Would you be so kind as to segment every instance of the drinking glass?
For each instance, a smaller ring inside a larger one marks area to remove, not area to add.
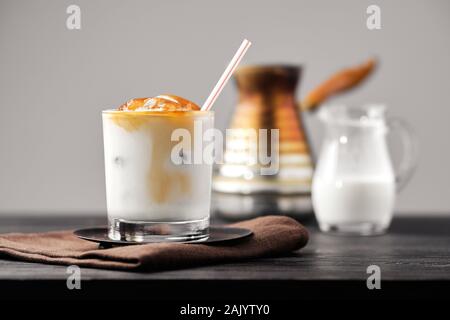
[[[118,240],[148,242],[177,241],[201,241],[208,237],[210,206],[212,163],[203,161],[193,162],[194,152],[203,152],[206,146],[200,140],[200,148],[194,148],[198,137],[202,138],[205,131],[214,127],[214,113],[209,111],[175,112],[159,112],[106,110],[102,112],[103,127],[107,208],[110,239]],[[179,132],[187,134],[184,148],[177,148],[181,140]]]

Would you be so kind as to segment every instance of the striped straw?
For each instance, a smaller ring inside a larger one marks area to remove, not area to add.
[[[251,41],[244,39],[241,45],[230,62],[220,78],[212,91],[206,100],[201,109],[203,111],[207,111],[211,109],[214,103],[235,70],[239,64],[246,52],[251,45]]]

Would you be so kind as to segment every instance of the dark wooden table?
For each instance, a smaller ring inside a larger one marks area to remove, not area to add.
[[[81,268],[82,290],[68,290],[66,286],[66,267],[5,260],[0,260],[0,298],[36,297],[41,298],[129,298],[194,300],[199,299],[290,299],[333,297],[407,297],[411,296],[432,297],[445,292],[450,293],[450,219],[434,217],[421,218],[396,218],[389,232],[385,235],[373,237],[347,237],[327,235],[319,232],[313,221],[307,225],[311,233],[311,241],[305,249],[286,257],[280,257],[178,270],[150,273],[112,271]],[[0,221],[0,232],[31,232],[77,228],[100,225],[105,221],[100,218],[10,218],[2,217]],[[368,265],[378,265],[381,270],[381,290],[368,290],[366,284]]]

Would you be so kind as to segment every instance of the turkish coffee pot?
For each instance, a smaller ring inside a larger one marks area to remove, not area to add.
[[[340,71],[316,88],[300,104],[296,98],[296,90],[300,81],[302,68],[294,65],[258,65],[240,67],[233,76],[239,93],[238,102],[227,135],[223,162],[218,168],[213,179],[213,207],[222,217],[240,219],[267,214],[286,214],[301,219],[311,216],[312,212],[311,197],[311,185],[313,173],[313,159],[307,133],[303,123],[302,112],[314,110],[330,96],[354,87],[370,74],[374,66],[374,60],[357,67]],[[270,157],[270,163],[262,163],[258,157],[262,154]],[[276,129],[276,150],[274,150],[273,129]],[[267,175],[268,167],[276,169]],[[266,139],[261,138],[267,133]],[[262,129],[263,135],[258,134]]]

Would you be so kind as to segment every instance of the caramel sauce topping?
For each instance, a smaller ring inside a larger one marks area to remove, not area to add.
[[[165,94],[150,98],[135,98],[128,101],[122,105],[117,109],[120,111],[184,111],[199,111],[200,107],[194,103],[184,98],[175,95],[171,95]]]

